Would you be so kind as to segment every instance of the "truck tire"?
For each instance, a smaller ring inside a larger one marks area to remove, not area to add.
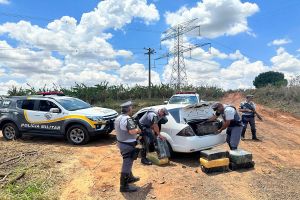
[[[73,125],[67,130],[67,134],[66,134],[68,141],[72,144],[77,145],[81,145],[85,144],[90,140],[90,136],[86,128],[82,125],[78,124],[79,125]]]
[[[5,140],[13,140],[17,139],[21,137],[21,135],[18,128],[17,127],[14,123],[7,123],[3,125],[2,129],[2,133]]]

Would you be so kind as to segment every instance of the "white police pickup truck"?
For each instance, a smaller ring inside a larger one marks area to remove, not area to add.
[[[176,92],[176,94],[172,96],[169,100],[164,102],[166,104],[195,104],[200,103],[200,99],[199,94],[198,94],[195,92]]]
[[[114,121],[118,114],[115,110],[98,107],[93,107],[87,103],[79,99],[62,95],[61,93],[43,93],[42,95],[30,96],[25,96],[11,97],[2,99],[0,106],[0,128],[2,131],[3,137],[7,140],[12,140],[21,137],[23,133],[27,134],[36,135],[63,136],[67,138],[70,143],[78,145],[87,143],[90,139],[90,137],[99,134],[109,134],[114,128]]]

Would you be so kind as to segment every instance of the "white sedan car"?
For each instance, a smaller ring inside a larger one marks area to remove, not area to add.
[[[221,121],[209,122],[204,122],[208,119],[213,115],[213,111],[210,103],[202,103],[191,105],[174,104],[162,105],[144,108],[140,110],[133,116],[135,119],[139,119],[150,109],[158,109],[164,107],[169,111],[168,120],[167,124],[161,124],[161,134],[166,138],[168,143],[171,148],[171,151],[189,153],[211,148],[223,144],[226,140],[226,134],[224,130],[222,133],[217,133],[216,130],[220,127],[222,123]]]

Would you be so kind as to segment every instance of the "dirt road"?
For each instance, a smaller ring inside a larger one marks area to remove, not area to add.
[[[263,116],[264,122],[257,121],[258,137],[263,141],[259,142],[254,142],[250,140],[241,141],[240,147],[253,153],[254,159],[256,165],[254,170],[233,171],[225,173],[220,173],[208,175],[201,172],[198,161],[199,155],[195,154],[188,155],[184,154],[180,154],[175,157],[168,166],[163,167],[155,166],[143,166],[138,159],[134,165],[134,174],[142,178],[136,185],[141,187],[140,192],[129,194],[123,194],[119,192],[119,177],[121,162],[121,158],[115,143],[115,136],[112,135],[106,138],[101,137],[86,146],[80,147],[74,147],[65,144],[59,140],[55,140],[51,143],[43,144],[55,151],[61,150],[61,154],[68,155],[66,160],[63,160],[58,169],[65,179],[56,187],[62,200],[93,199],[195,199],[300,199],[300,120],[286,113],[277,112],[259,105],[257,111]],[[223,102],[238,105],[242,99],[241,95],[237,94],[232,94],[223,99]],[[250,132],[246,132],[246,138],[250,138]],[[228,148],[224,144],[221,148]]]

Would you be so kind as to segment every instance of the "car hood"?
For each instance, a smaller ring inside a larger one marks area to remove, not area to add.
[[[88,116],[103,116],[101,117],[112,115],[117,115],[118,113],[114,110],[106,108],[98,107],[90,107],[92,108],[83,109],[69,112],[72,114],[78,114]]]

